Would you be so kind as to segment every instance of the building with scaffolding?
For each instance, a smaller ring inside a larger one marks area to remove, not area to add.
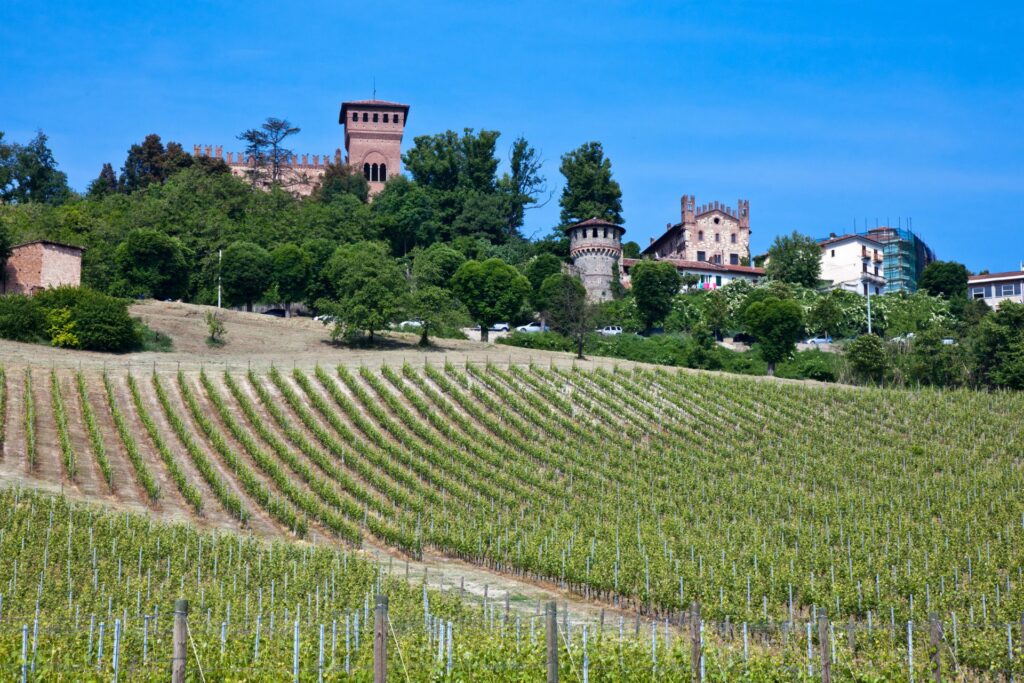
[[[867,230],[867,235],[883,245],[883,266],[885,281],[885,293],[898,292],[914,293],[917,289],[917,283],[926,265],[936,260],[935,253],[917,234],[906,228],[885,226]]]

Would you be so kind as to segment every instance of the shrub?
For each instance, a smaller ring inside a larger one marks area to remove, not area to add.
[[[848,345],[846,353],[854,374],[863,379],[880,383],[884,377],[887,365],[883,341],[876,335],[870,334],[860,336]]]
[[[0,338],[17,341],[30,342],[35,342],[46,337],[46,316],[36,300],[27,296],[16,294],[0,296]]]
[[[133,320],[127,313],[127,302],[90,290],[83,290],[86,292],[72,311],[76,327],[76,332],[82,348],[97,351],[125,352],[138,347],[141,342],[138,331]]]
[[[497,343],[523,348],[553,351],[573,351],[573,343],[571,339],[555,332],[540,332],[530,333],[514,332],[497,340]]]
[[[797,352],[792,359],[780,364],[777,370],[776,376],[793,379],[809,379],[827,382],[835,382],[838,375],[837,364],[840,357],[836,354],[815,349]]]

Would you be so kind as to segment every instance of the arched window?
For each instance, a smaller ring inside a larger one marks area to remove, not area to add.
[[[699,241],[703,241],[704,239],[704,235],[703,231],[699,231],[698,234],[698,239]]]
[[[736,233],[732,233],[731,236],[731,243],[736,244],[737,242],[737,237]]]
[[[363,171],[364,173],[364,177],[369,181],[371,177],[371,169],[370,164],[366,163],[364,163]]]
[[[717,233],[715,235],[715,242],[720,242],[720,235],[721,234]]]
[[[376,123],[377,121],[378,123],[378,113],[373,113],[372,117],[372,121]]]
[[[387,181],[387,173],[386,164],[381,163],[380,168],[380,172],[379,174],[381,183]]]
[[[374,181],[378,181],[378,164],[372,164],[371,169],[371,176],[370,180],[376,182]]]
[[[362,117],[362,121],[364,122],[368,122],[368,113],[364,112],[363,111]]]

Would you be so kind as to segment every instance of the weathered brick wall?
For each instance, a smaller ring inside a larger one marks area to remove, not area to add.
[[[63,285],[78,286],[81,280],[81,249],[54,244],[37,242],[16,247],[7,262],[5,270],[4,289],[6,293],[21,293],[30,294],[38,291]]]

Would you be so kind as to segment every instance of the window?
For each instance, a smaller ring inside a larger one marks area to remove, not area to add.
[[[608,237],[608,230],[609,229],[605,228],[603,230],[603,237],[606,238]]]
[[[353,112],[352,115],[352,120],[353,122],[357,122],[359,116],[357,112]]]
[[[705,257],[705,252],[703,251],[698,251],[697,254],[697,261],[702,262],[706,260]]]
[[[720,235],[721,234],[717,233],[715,235],[715,243],[720,242]]]
[[[866,283],[863,284],[864,295],[867,296],[868,294],[868,284]]]
[[[401,123],[401,119],[399,114],[394,114],[393,119],[395,124],[396,123]]]
[[[364,176],[369,182],[371,175],[371,169],[370,164],[366,163],[365,163],[363,168]]]
[[[698,239],[699,241],[703,241],[704,239],[704,235],[703,231],[699,231],[698,234]]]
[[[720,287],[722,284],[722,276],[716,274],[715,279],[715,284]]]
[[[739,265],[739,258],[738,254],[734,253],[731,253],[729,259],[730,265],[734,265],[735,266]]]
[[[868,272],[866,263],[862,263],[862,272],[866,273]]]
[[[713,220],[714,224],[716,224],[716,225],[720,223],[720,219],[719,217],[715,217]]]
[[[879,274],[879,268],[876,264],[876,266],[874,266],[874,275],[878,276]]]
[[[380,172],[379,174],[381,183],[387,181],[387,173],[386,164],[381,163],[380,168]]]
[[[371,174],[370,181],[378,181],[378,164],[371,164]]]
[[[985,299],[985,287],[971,287],[971,299]]]
[[[384,123],[388,123],[389,121],[389,114],[385,113],[383,115],[383,121]]]
[[[362,121],[364,122],[368,122],[368,114],[365,112],[363,112],[362,117]]]
[[[1000,288],[1000,296],[1014,296],[1014,286],[1012,283],[1008,284],[1003,283]]]
[[[880,294],[880,290],[879,287],[875,286],[874,291],[875,295],[879,295]]]
[[[597,238],[598,236],[598,232],[597,228],[593,228],[592,231],[592,238]]]
[[[377,121],[378,123],[378,113],[373,113],[372,117],[372,121],[376,123]]]
[[[835,256],[835,249],[832,249],[831,252],[831,257],[834,258]]]
[[[737,237],[736,233],[732,233],[731,236],[731,242],[732,244],[736,244],[737,242]]]

